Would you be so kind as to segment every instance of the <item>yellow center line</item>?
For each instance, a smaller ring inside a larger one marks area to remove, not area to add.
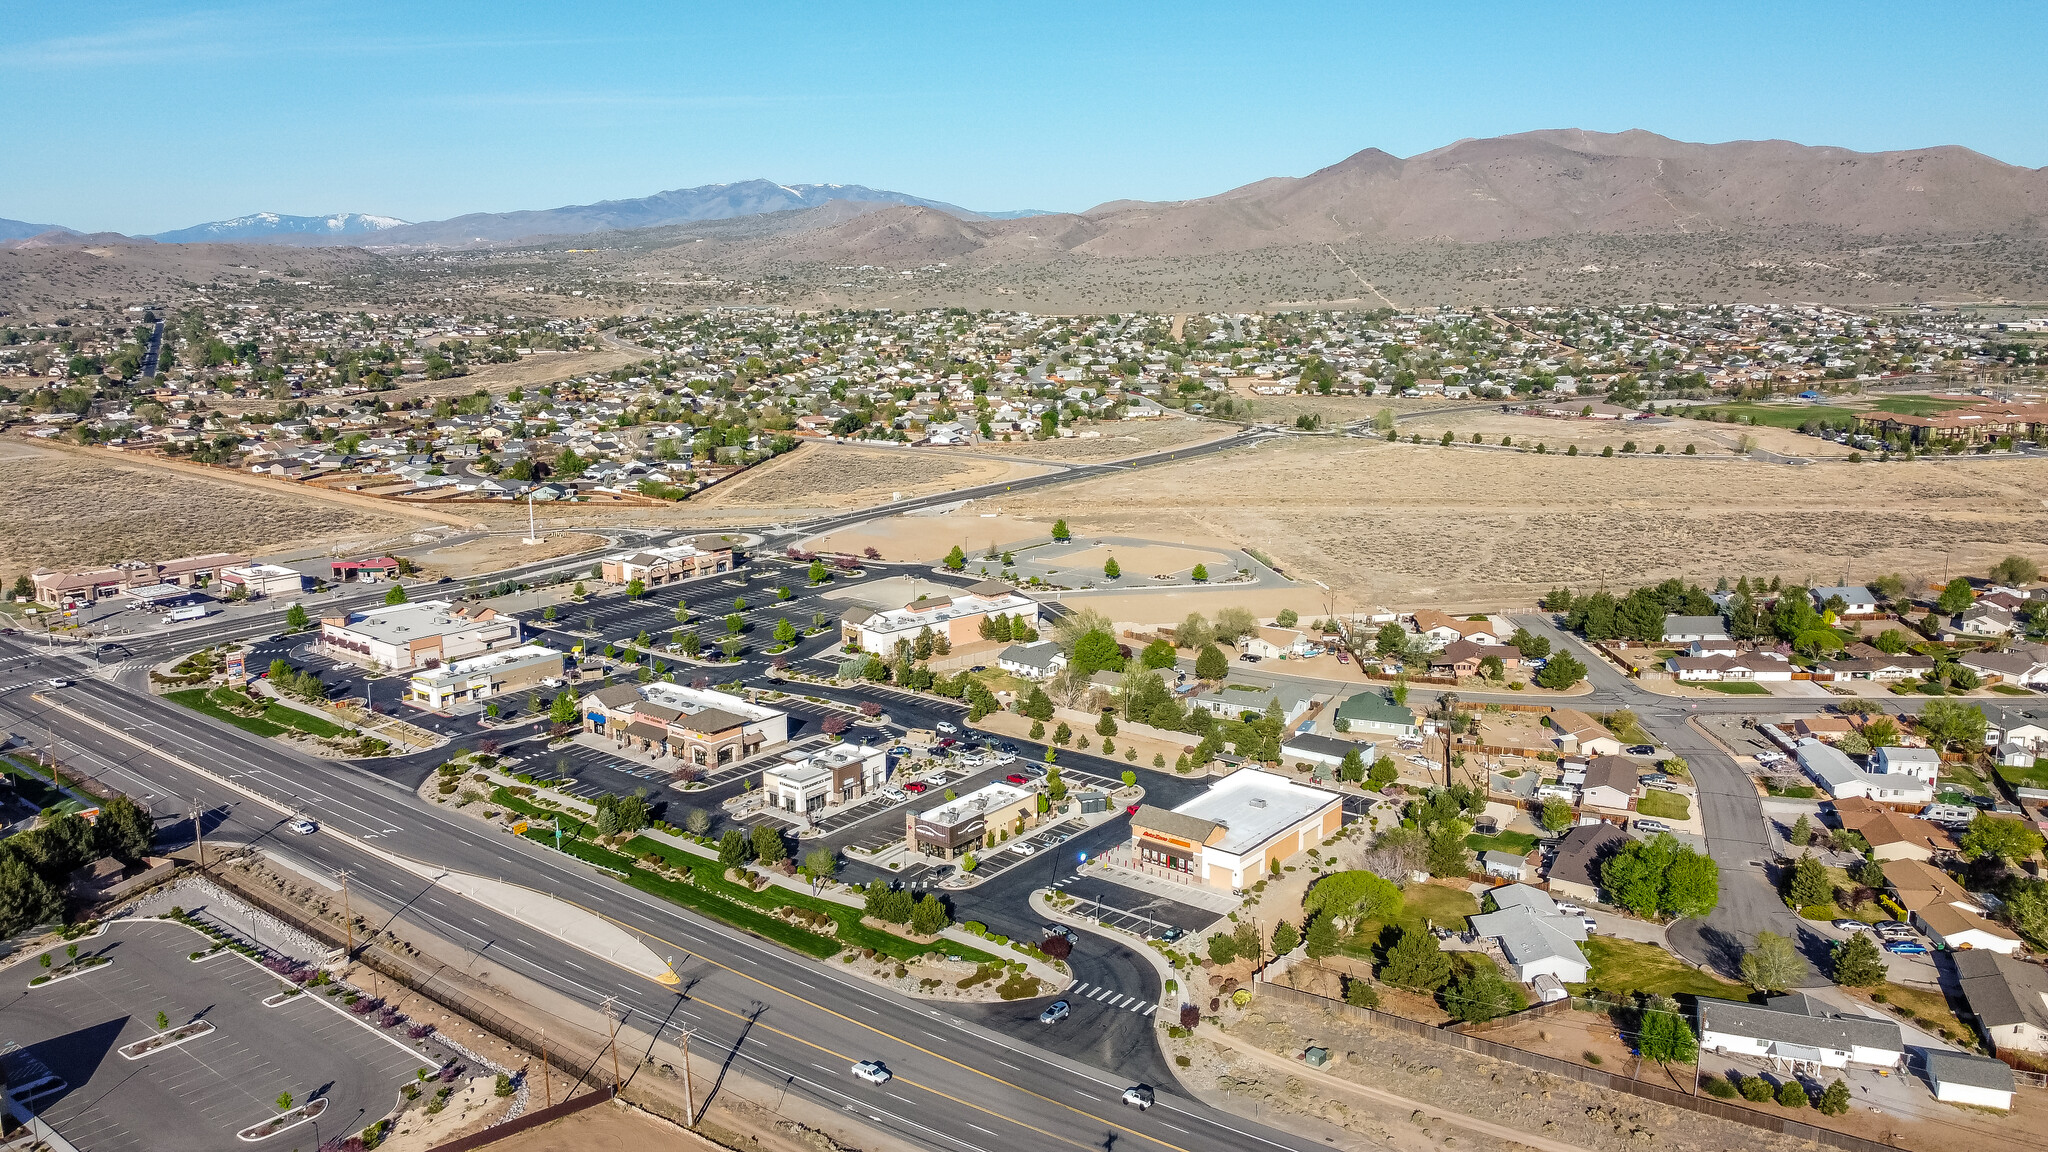
[[[1065,1102],[1047,1096],[888,1032],[873,1025],[846,1015],[801,995],[787,990],[720,962],[679,943],[627,924],[594,909],[584,908],[584,910],[610,921],[627,930],[641,933],[713,966],[816,1009],[829,1015],[966,1071],[993,1081],[1018,1092],[1064,1109],[1088,1120],[1106,1125],[1126,1134],[1149,1141],[1173,1152],[1189,1152],[1189,1150],[1160,1138],[1093,1114]],[[1033,1126],[974,1104],[967,1105],[1024,1127]],[[935,1089],[919,1084],[921,1088],[950,1099],[958,1099]],[[789,1037],[824,1051],[830,1051],[801,1038]],[[772,1028],[781,1035],[788,1035]]]
[[[1078,1142],[1038,1127],[1028,1122],[963,1099],[926,1084],[892,1073],[890,1078],[977,1111],[992,1118],[1026,1128],[1047,1138],[1078,1148],[1093,1150],[1095,1146]],[[807,1039],[796,1036],[754,1019],[750,1024],[850,1063],[854,1062],[854,1058]],[[691,997],[690,1002],[712,1008],[740,1020],[749,1020],[747,1016],[707,1000]]]

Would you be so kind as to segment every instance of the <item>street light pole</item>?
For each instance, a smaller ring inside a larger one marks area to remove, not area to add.
[[[690,1066],[689,1043],[693,1035],[693,1030],[682,1030],[680,1034],[680,1042],[686,1097],[686,1127],[694,1128],[697,1118],[697,1112],[694,1094],[694,1084]]]
[[[347,869],[339,869],[333,874],[340,880],[344,909],[344,924],[347,943],[344,960],[352,959],[353,954],[353,921],[349,903],[347,882],[352,872]]]

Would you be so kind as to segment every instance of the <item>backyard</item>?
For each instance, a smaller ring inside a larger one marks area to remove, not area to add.
[[[1666,790],[1652,788],[1638,800],[1637,810],[1642,815],[1656,818],[1683,821],[1690,818],[1690,807],[1688,798],[1682,794]]]
[[[1591,936],[1583,947],[1593,965],[1585,988],[1599,990],[1614,998],[1638,992],[1675,996],[1682,995],[1707,996],[1747,1001],[1751,989],[1688,966],[1671,951],[1656,945],[1606,936]]]

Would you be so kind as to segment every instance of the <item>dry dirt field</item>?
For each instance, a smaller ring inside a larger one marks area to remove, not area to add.
[[[1695,445],[1699,454],[1732,454],[1745,433],[1761,448],[1786,455],[1845,459],[1851,450],[1847,446],[1789,430],[1765,426],[1745,427],[1679,418],[1656,417],[1637,421],[1563,419],[1503,413],[1494,408],[1454,412],[1402,422],[1398,428],[1403,440],[1419,433],[1425,442],[1436,442],[1444,431],[1451,431],[1458,442],[1466,442],[1477,432],[1487,445],[1498,445],[1504,435],[1516,445],[1531,446],[1541,443],[1554,453],[1576,444],[1580,452],[1597,454],[1603,447],[1612,447],[1619,453],[1627,441],[1634,441],[1641,452],[1652,453],[1660,443],[1672,454],[1682,454],[1687,443]]]
[[[1157,540],[1260,548],[1298,579],[1323,579],[1339,597],[1338,610],[1428,602],[1449,608],[1516,607],[1559,585],[1620,587],[1672,575],[1711,584],[1724,573],[1829,581],[1897,571],[1912,576],[1981,571],[2008,552],[2048,559],[2048,515],[2039,492],[2048,480],[2048,463],[2013,459],[1783,466],[1730,457],[1603,459],[1320,438],[1291,441],[1035,490],[1006,502],[1005,512],[1043,521],[1063,515],[1078,534],[1128,533]]]
[[[1051,535],[1052,521],[1023,520],[1002,514],[981,514],[975,503],[943,515],[900,515],[871,521],[821,537],[805,545],[817,551],[862,553],[866,547],[874,547],[891,561],[939,561],[957,543],[976,564],[991,545],[999,549],[1046,541]]]
[[[479,573],[590,550],[602,545],[605,538],[585,533],[557,532],[544,534],[542,544],[524,545],[520,537],[491,536],[433,550],[418,556],[424,573],[430,576],[445,576],[460,579]]]
[[[887,502],[898,494],[907,497],[1040,475],[1045,470],[1031,465],[938,451],[858,447],[810,442],[780,458],[747,471],[689,502],[694,508],[717,509],[827,510]]]
[[[367,543],[419,526],[418,518],[355,509],[316,499],[296,500],[287,492],[273,493],[247,485],[125,464],[117,459],[0,442],[0,570],[8,577],[40,567],[80,566],[131,559],[159,559],[217,551],[268,554],[307,544]]]
[[[1097,462],[1114,460],[1173,447],[1189,446],[1228,436],[1236,430],[1233,426],[1192,418],[1165,418],[1155,419],[1094,423],[1081,430],[1100,432],[1099,436],[1036,441],[1027,440],[978,446],[975,451],[993,455],[1025,457],[1065,462]]]

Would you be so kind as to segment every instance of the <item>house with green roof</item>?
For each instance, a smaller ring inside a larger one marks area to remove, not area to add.
[[[1370,733],[1412,738],[1419,736],[1413,712],[1408,708],[1394,703],[1388,694],[1376,689],[1364,689],[1345,699],[1336,709],[1336,718],[1345,732]]]

